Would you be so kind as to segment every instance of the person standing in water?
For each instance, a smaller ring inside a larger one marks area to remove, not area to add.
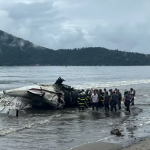
[[[126,111],[129,111],[130,113],[130,92],[127,92],[127,93],[124,98],[124,103],[126,107]]]
[[[124,96],[128,93],[127,89],[125,89],[124,94]]]
[[[100,88],[98,92],[99,100],[99,104],[98,102],[99,107],[103,107],[104,105],[103,100],[104,102],[104,94]]]
[[[98,112],[98,104],[99,100],[97,92],[97,90],[94,90],[94,92],[91,96],[92,108],[93,112],[94,111],[95,106]]]
[[[119,90],[118,88],[117,91],[117,103],[120,111],[121,107],[122,95]]]
[[[113,95],[113,90],[111,89],[109,89],[109,95],[111,99],[112,93]],[[111,107],[111,100],[109,104]]]
[[[77,100],[79,107],[79,111],[82,110],[84,110],[85,106],[86,95],[85,92],[84,92],[80,93],[80,94],[78,98],[78,102]]]
[[[105,95],[107,91],[107,93],[109,92],[105,89],[107,88],[104,88],[104,95]]]
[[[91,93],[89,89],[86,91],[86,107],[89,107],[90,105]]]
[[[112,112],[114,107],[115,111],[117,111],[116,104],[117,106],[117,94],[114,92],[116,91],[114,91],[110,99],[111,106],[111,110]]]
[[[131,101],[131,105],[135,105],[134,104],[135,91],[132,87],[130,90]]]
[[[113,90],[111,89],[109,89],[109,96],[111,97],[113,93]]]
[[[106,90],[104,97],[104,101],[105,111],[108,110],[109,112],[109,106],[110,100],[110,96],[109,96],[107,91]]]

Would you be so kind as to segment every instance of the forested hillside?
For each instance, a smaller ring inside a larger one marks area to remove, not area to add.
[[[13,66],[44,65],[52,65],[79,66],[92,66],[96,65],[117,66],[122,65],[120,66],[141,65],[150,65],[150,55],[147,55],[138,53],[124,52],[116,50],[110,50],[105,48],[99,47],[91,47],[78,49],[54,50],[37,46],[30,42],[16,37],[6,33],[7,32],[0,31],[0,66]]]

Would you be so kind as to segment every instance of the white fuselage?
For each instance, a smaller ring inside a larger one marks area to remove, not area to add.
[[[30,85],[32,86],[28,86],[14,89],[2,91],[0,92],[3,99],[1,98],[1,101],[8,101],[8,99],[12,99],[15,97],[20,97],[19,100],[20,102],[22,99],[22,103],[24,103],[28,104],[30,100],[31,104],[34,100],[34,103],[47,103],[52,106],[58,108],[62,107],[65,104],[63,103],[59,103],[58,98],[58,94],[62,93],[61,94],[61,100],[64,101],[64,95],[62,91],[56,91],[56,88],[52,85]],[[15,109],[17,104],[18,106],[18,102],[15,103],[15,105],[13,101],[13,104],[10,105],[14,107]],[[11,102],[12,104],[11,100],[9,100],[9,106]],[[5,106],[7,106],[7,103],[5,103]],[[14,104],[15,106],[13,106]],[[9,97],[11,98],[8,98]]]

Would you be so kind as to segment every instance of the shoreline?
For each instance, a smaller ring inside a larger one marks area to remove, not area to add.
[[[136,139],[135,141],[131,143],[127,146],[122,146],[122,144],[116,143],[109,143],[100,141],[91,143],[89,143],[79,146],[69,149],[70,150],[150,150],[150,137],[146,137],[144,138]]]
[[[137,142],[131,144],[131,145],[124,147],[123,147],[118,150],[150,150],[150,137],[146,137],[148,138],[143,138]]]
[[[120,144],[111,143],[107,143],[99,141],[99,142],[88,143],[77,147],[72,148],[69,150],[120,150],[121,147],[122,149],[122,145]]]

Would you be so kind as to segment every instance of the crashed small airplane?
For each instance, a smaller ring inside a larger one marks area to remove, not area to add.
[[[62,84],[65,80],[60,77],[59,77],[55,83],[56,84],[47,85],[43,85],[37,84],[29,86],[19,88],[10,90],[1,91],[0,98],[0,104],[1,108],[0,112],[4,112],[5,113],[11,109],[15,109],[20,110],[24,108],[28,105],[30,105],[33,107],[41,107],[54,108],[59,109],[59,108],[75,106],[77,105],[77,102],[79,90],[75,90],[75,89],[69,86]]]

